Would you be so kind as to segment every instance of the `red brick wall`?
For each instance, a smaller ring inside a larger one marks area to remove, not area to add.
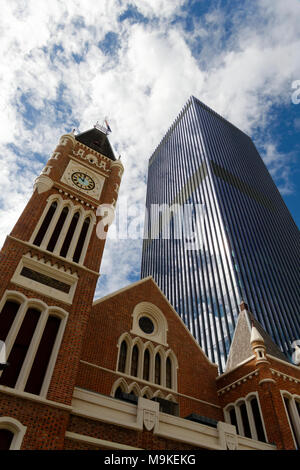
[[[134,308],[139,302],[148,301],[160,308],[168,321],[168,347],[172,349],[177,358],[179,367],[177,375],[178,381],[178,392],[189,397],[219,405],[215,384],[217,369],[206,358],[189,334],[178,316],[172,309],[153,281],[149,279],[94,306],[86,334],[82,355],[82,360],[95,364],[112,371],[116,370],[118,350],[117,345],[119,337],[125,332],[130,332],[132,325],[132,313]],[[121,375],[108,372],[81,364],[77,382],[78,386],[90,389],[100,393],[110,394],[114,381]],[[220,408],[203,404],[194,400],[178,396],[181,417],[194,412],[222,420],[223,414]],[[133,377],[132,381],[126,379],[127,383],[135,382],[140,383],[138,379]],[[149,385],[152,390],[156,391],[159,387]],[[100,336],[94,333],[99,330]],[[140,387],[147,386],[145,382]]]
[[[19,421],[22,425],[28,427],[23,440],[21,449],[32,450],[48,450],[63,449],[64,437],[69,417],[69,413],[67,411],[17,397],[0,392],[0,416],[14,418]]]

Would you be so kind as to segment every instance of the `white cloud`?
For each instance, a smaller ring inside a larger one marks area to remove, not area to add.
[[[31,184],[43,166],[42,161],[32,165],[36,158],[35,153],[42,155],[45,162],[57,143],[59,136],[74,127],[78,121],[81,132],[108,114],[113,132],[110,139],[118,154],[122,155],[125,171],[119,197],[128,196],[129,204],[144,203],[146,186],[145,181],[148,159],[190,95],[194,95],[248,133],[253,132],[259,123],[263,129],[270,117],[269,111],[274,103],[288,103],[290,99],[290,81],[300,78],[299,50],[300,42],[298,31],[300,18],[300,3],[296,0],[285,2],[266,0],[251,3],[250,14],[240,9],[232,13],[233,31],[228,35],[222,10],[215,9],[199,20],[194,20],[194,31],[188,33],[179,22],[172,22],[176,14],[186,20],[186,14],[179,9],[186,3],[182,0],[141,0],[132,2],[113,0],[97,2],[90,0],[53,0],[43,5],[32,0],[5,2],[5,13],[0,20],[0,49],[1,57],[0,80],[0,148],[2,170],[9,180],[8,191],[1,199],[0,245],[12,227],[30,194]],[[139,268],[140,242],[123,242],[120,254],[121,269],[117,274],[112,267],[115,249],[107,246],[101,271],[106,274],[103,291],[124,286]],[[280,169],[283,176],[282,192],[291,191],[288,159],[274,147],[274,142],[266,142],[266,159],[275,159],[270,163],[276,177]],[[98,47],[109,31],[115,33],[119,47],[112,58]],[[133,24],[132,20],[118,21],[119,16],[127,11],[130,5],[134,5],[147,21]],[[57,110],[58,93],[62,93],[63,107]],[[28,123],[37,111],[40,115],[31,127]],[[20,153],[15,156],[8,144],[14,144]],[[26,167],[26,177],[21,175],[22,167]],[[27,110],[27,123],[23,119]],[[78,64],[73,58],[77,54]]]

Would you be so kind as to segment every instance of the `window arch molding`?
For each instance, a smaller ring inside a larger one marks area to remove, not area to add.
[[[27,429],[27,427],[23,425],[17,420],[11,417],[4,416],[0,417],[0,429],[8,430],[14,434],[9,450],[19,450],[21,447],[22,442]]]
[[[153,395],[153,393],[151,389],[147,386],[145,386],[141,391],[141,396],[148,399],[152,399]]]
[[[227,423],[233,424],[230,415],[230,411],[233,409],[235,413],[237,431],[239,435],[246,436],[245,424],[242,415],[240,406],[245,404],[247,414],[247,418],[252,439],[258,440],[258,432],[252,407],[250,402],[255,398],[258,406],[259,417],[261,422],[264,437],[264,441],[267,442],[267,435],[262,413],[259,399],[258,392],[252,392],[252,391],[245,396],[247,397],[240,397],[234,402],[227,404],[224,410],[224,416]]]
[[[6,291],[0,303],[0,320],[2,310],[5,304],[9,300],[15,300],[20,303],[15,319],[11,327],[5,340],[7,358],[9,356],[21,327],[28,309],[33,308],[40,312],[39,318],[30,341],[21,369],[14,387],[16,390],[23,391],[25,390],[27,380],[31,371],[32,366],[49,317],[54,316],[59,318],[60,322],[43,379],[43,381],[39,395],[46,398],[47,393],[64,332],[68,317],[68,312],[60,307],[49,306],[40,299],[32,298],[28,298],[24,295],[16,291]],[[0,372],[1,377],[2,372]]]
[[[128,385],[125,379],[123,378],[118,378],[113,384],[111,391],[111,396],[114,397],[118,388],[121,388],[122,391],[126,393],[128,393]]]
[[[163,345],[167,347],[167,338],[168,326],[167,321],[161,310],[155,305],[149,302],[141,302],[135,306],[132,315],[133,320],[132,325],[131,333]],[[140,320],[144,317],[150,320],[153,324],[153,330],[151,333],[147,333],[141,328]]]

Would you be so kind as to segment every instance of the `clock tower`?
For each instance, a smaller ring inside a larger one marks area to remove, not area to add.
[[[72,133],[63,135],[45,167],[35,181],[32,196],[12,231],[7,237],[0,254],[0,341],[5,344],[7,364],[0,372],[0,407],[4,402],[6,407],[20,410],[34,419],[33,404],[38,405],[39,411],[36,418],[42,427],[41,414],[45,413],[52,418],[48,421],[45,441],[33,444],[33,448],[61,448],[63,436],[62,427],[66,426],[79,362],[83,338],[91,310],[105,243],[105,235],[108,227],[104,227],[104,236],[99,238],[97,226],[102,221],[96,210],[103,205],[114,210],[124,167],[115,156],[107,136],[107,130],[99,125],[78,135]]]

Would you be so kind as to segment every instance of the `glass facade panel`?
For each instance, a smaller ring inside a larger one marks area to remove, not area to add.
[[[148,217],[148,225],[145,231],[141,272],[142,277],[152,276],[206,353],[223,371],[233,334],[241,300],[246,301],[251,311],[277,344],[289,357],[292,353],[291,342],[300,337],[298,307],[300,299],[299,258],[300,249],[299,231],[252,141],[248,136],[192,96],[149,160],[146,206]],[[159,224],[155,214],[163,212],[163,205],[173,209],[175,204],[182,217],[174,215],[174,211]]]

